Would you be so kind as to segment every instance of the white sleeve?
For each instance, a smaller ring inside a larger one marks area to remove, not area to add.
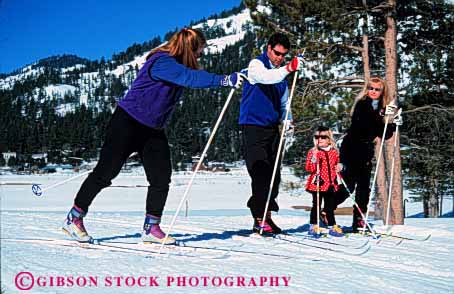
[[[257,84],[255,83],[264,84],[273,84],[281,82],[288,74],[288,72],[284,66],[279,68],[273,69],[267,69],[261,61],[257,59],[253,59],[249,64],[248,69],[248,79],[251,84]]]

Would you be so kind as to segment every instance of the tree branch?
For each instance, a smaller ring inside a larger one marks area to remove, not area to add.
[[[404,111],[402,112],[407,114],[420,111],[425,111],[429,109],[437,110],[439,111],[443,111],[447,112],[451,114],[454,113],[454,108],[447,108],[441,105],[437,104],[429,104],[431,105],[426,105],[412,109]]]
[[[311,44],[319,45],[324,48],[320,49],[323,50],[327,48],[331,51],[333,47],[337,47],[351,50],[361,52],[365,50],[362,47],[350,45],[339,43],[329,43],[318,41],[310,41],[307,43],[313,43]]]

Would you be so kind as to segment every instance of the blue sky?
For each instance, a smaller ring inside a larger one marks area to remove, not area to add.
[[[188,25],[191,20],[197,20],[233,7],[240,5],[240,0],[164,1],[140,0],[129,0],[125,1],[111,0],[0,0],[0,73],[7,73],[45,57],[60,54],[73,54],[90,59],[98,59],[103,56],[107,59],[111,58],[112,54],[122,51],[135,42],[142,43],[158,35],[162,36],[167,32],[177,27]]]

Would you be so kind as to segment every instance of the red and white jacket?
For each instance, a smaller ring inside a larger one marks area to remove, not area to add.
[[[336,149],[332,148],[328,151],[325,151],[321,149],[316,150],[313,147],[308,153],[305,167],[306,171],[310,172],[311,174],[308,179],[306,185],[306,191],[317,191],[317,163],[319,164],[320,178],[320,191],[328,191],[330,185],[333,186],[335,191],[338,190],[336,167],[339,162],[339,154]],[[316,151],[317,155],[313,160],[313,156]]]

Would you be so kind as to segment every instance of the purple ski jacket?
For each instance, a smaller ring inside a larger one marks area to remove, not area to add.
[[[129,90],[123,98],[117,105],[123,109],[136,120],[145,125],[155,129],[161,129],[165,128],[176,106],[181,97],[183,87],[196,88],[203,88],[218,87],[222,86],[221,82],[226,76],[213,74],[202,70],[197,70],[191,69],[177,62],[177,60],[166,52],[157,52],[148,59],[139,71],[137,78],[134,80]]]

